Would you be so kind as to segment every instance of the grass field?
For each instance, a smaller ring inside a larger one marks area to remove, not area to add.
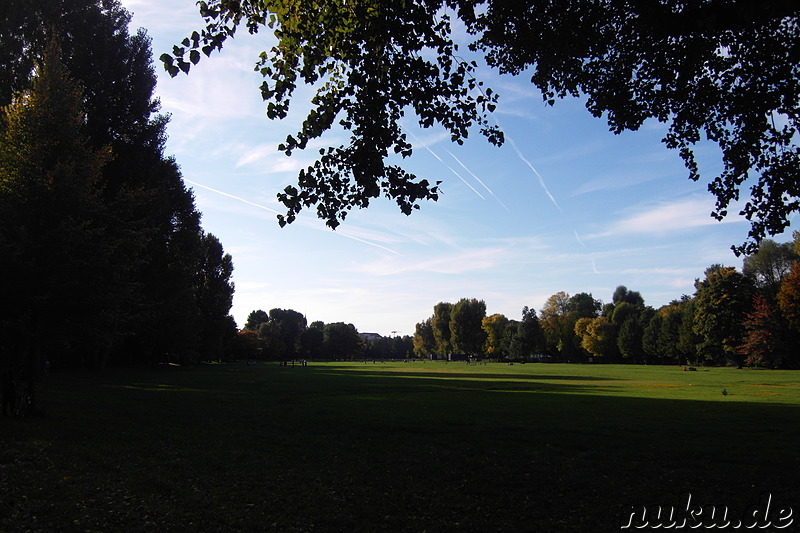
[[[685,373],[680,367],[533,364],[468,366],[461,363],[377,363],[312,363],[308,367],[245,363],[112,370],[101,374],[57,372],[39,387],[39,415],[23,419],[0,419],[0,531],[481,531],[619,531],[626,505],[682,505],[690,493],[694,502],[727,507],[735,517],[770,493],[774,502],[800,511],[800,372],[716,368]]]

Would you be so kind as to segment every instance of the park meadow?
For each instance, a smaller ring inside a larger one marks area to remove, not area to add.
[[[239,362],[185,366],[165,365],[110,369],[101,373],[56,371],[39,385],[36,416],[2,420],[0,431],[0,531],[617,531],[629,521],[629,509],[695,505],[727,510],[730,522],[768,499],[774,510],[798,505],[800,374],[793,371],[666,366],[405,362],[310,363],[306,366]]]

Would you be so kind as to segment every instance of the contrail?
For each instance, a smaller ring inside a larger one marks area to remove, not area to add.
[[[582,247],[588,249],[588,248],[584,243],[579,237],[577,230],[574,230],[574,234],[577,241]]]
[[[281,214],[280,212],[271,208],[255,203],[234,195],[218,190],[184,178],[184,182],[206,189],[213,192],[236,200],[255,207],[277,214]]]
[[[554,197],[550,192],[542,176],[541,175],[532,164],[522,153],[517,146],[513,139],[503,128],[495,113],[492,113],[492,117],[500,129],[503,130],[505,138],[508,139],[512,147],[518,156],[534,173],[537,177],[542,188],[551,201],[559,211],[563,214],[563,211],[558,204]]]
[[[362,243],[381,249],[387,251],[396,255],[401,255],[400,253],[394,250],[357,237],[336,231],[333,232],[343,237],[349,238]]]
[[[551,201],[558,209],[562,213],[564,212],[560,207],[555,199],[547,187],[542,176],[530,162],[530,161],[526,159],[522,153],[518,148],[512,137],[507,134],[505,136],[509,141],[512,147],[515,151],[520,159],[531,169],[538,178],[540,184],[544,191]]]
[[[475,174],[457,157],[451,152],[446,149],[445,150],[451,157],[457,161],[459,165],[463,168],[485,188],[498,202],[506,211],[510,212],[509,208],[505,205],[483,181]]]
[[[409,132],[411,136],[415,138],[419,143],[439,161],[462,181],[466,185],[482,199],[485,200],[487,199],[463,178],[462,176],[446,163],[436,153],[420,140],[417,136],[410,132]]]
[[[282,214],[278,211],[260,204],[255,203],[242,198],[207,186],[184,178],[183,181],[190,184],[210,191],[218,194],[244,203],[276,214]],[[401,255],[400,253],[387,247],[373,243],[364,239],[349,235],[341,232],[333,231],[334,234],[360,242],[389,252],[397,255]]]

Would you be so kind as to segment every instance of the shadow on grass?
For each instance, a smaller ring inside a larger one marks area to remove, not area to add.
[[[695,502],[721,504],[741,512],[767,490],[782,502],[800,502],[795,476],[800,466],[796,445],[800,436],[797,406],[640,398],[591,395],[593,387],[604,387],[604,380],[546,383],[503,372],[510,383],[499,383],[497,373],[348,372],[346,368],[229,365],[158,371],[115,371],[104,374],[56,376],[41,387],[41,407],[48,417],[22,421],[0,420],[0,489],[11,496],[0,501],[0,531],[44,530],[305,531],[616,531],[625,505],[679,504],[691,492]]]

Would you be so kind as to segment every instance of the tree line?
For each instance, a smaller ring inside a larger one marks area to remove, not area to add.
[[[215,236],[203,230],[192,192],[186,188],[177,161],[165,154],[167,116],[159,113],[150,37],[142,30],[129,34],[130,14],[115,0],[36,1],[8,0],[0,6],[0,48],[4,57],[0,63],[0,253],[3,305],[0,314],[0,364],[5,371],[28,373],[31,381],[45,364],[101,368],[110,363],[178,361],[183,362],[221,358],[236,337],[237,326],[229,313],[233,297],[232,259]]]
[[[757,251],[744,259],[742,269],[716,264],[707,268],[702,279],[695,280],[695,294],[683,296],[657,309],[646,305],[641,294],[622,285],[616,287],[610,303],[605,304],[590,293],[569,294],[559,291],[548,298],[539,313],[525,306],[520,320],[510,319],[501,314],[486,315],[486,305],[482,300],[463,299],[455,304],[442,302],[434,306],[432,316],[417,324],[413,341],[415,355],[422,357],[475,357],[518,361],[547,360],[570,362],[599,361],[621,363],[655,364],[763,366],[771,368],[800,368],[800,232],[795,232],[794,241],[780,244],[765,238]]]
[[[405,359],[414,356],[411,336],[384,337],[372,334],[360,334],[353,324],[341,322],[327,323],[315,321],[308,324],[305,316],[296,310],[275,308],[269,311],[255,310],[249,314],[243,329],[239,332],[234,353],[237,358],[279,361],[310,360]]]

